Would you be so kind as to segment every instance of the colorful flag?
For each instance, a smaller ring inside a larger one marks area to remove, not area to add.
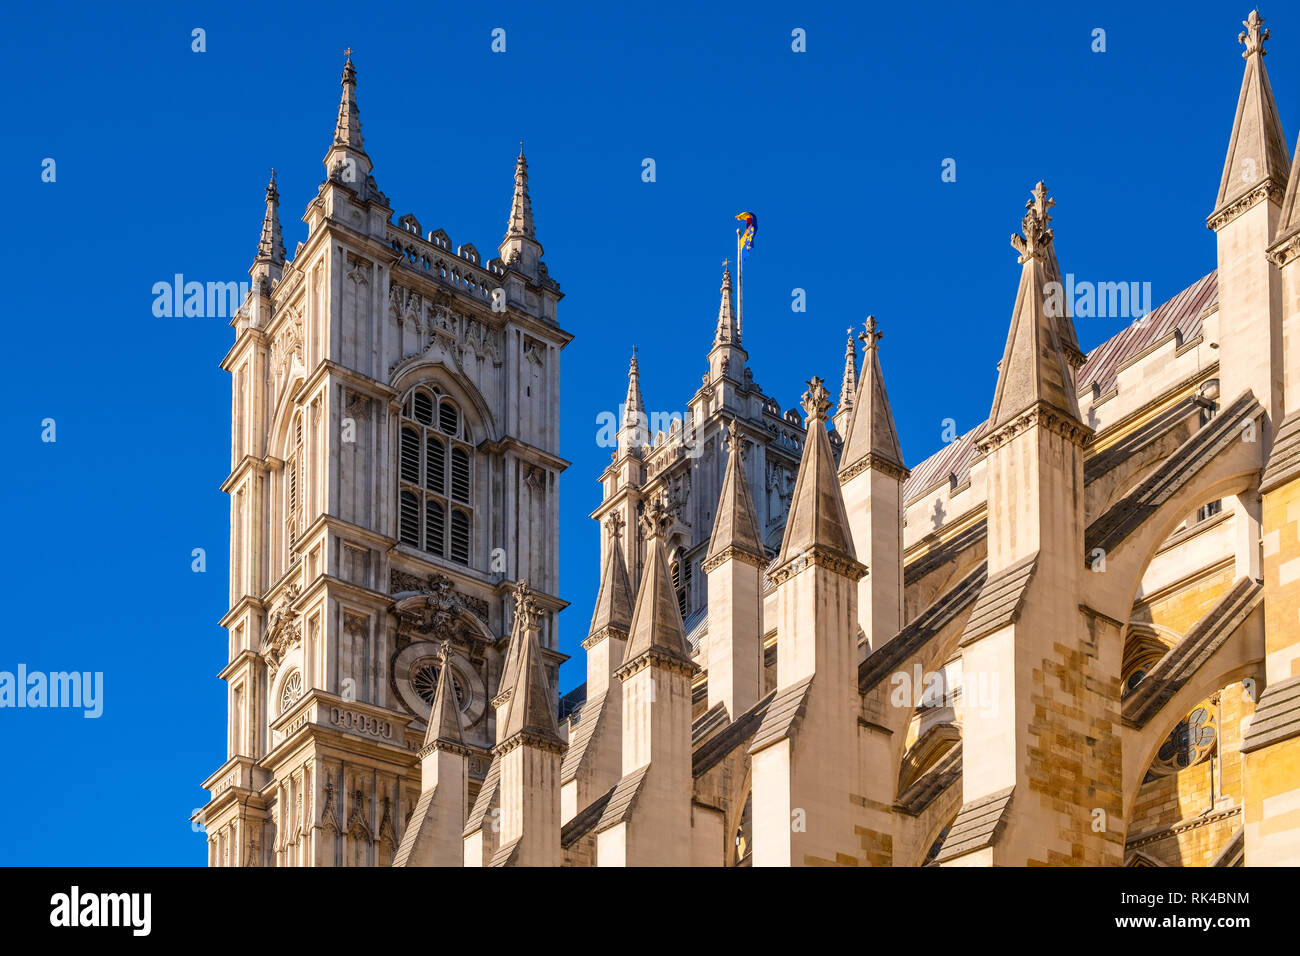
[[[734,218],[747,224],[741,239],[741,251],[742,261],[747,258],[752,249],[757,227],[757,219],[755,215],[749,212],[743,212]]]

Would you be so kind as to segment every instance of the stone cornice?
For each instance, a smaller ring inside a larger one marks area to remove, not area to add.
[[[561,473],[570,466],[571,462],[551,452],[512,436],[506,436],[498,440],[485,439],[476,446],[482,452],[492,454],[513,453],[516,458],[538,466],[550,468]]]
[[[567,751],[568,745],[563,741],[555,738],[526,731],[522,731],[513,735],[492,748],[491,752],[494,757],[502,756],[519,747],[525,746],[562,755]]]
[[[909,477],[911,470],[895,462],[873,453],[869,453],[847,467],[842,467],[837,477],[841,486],[868,469],[874,469],[887,476],[893,478],[901,483]]]
[[[1167,839],[1187,831],[1200,828],[1240,814],[1242,810],[1241,804],[1213,810],[1204,815],[1180,822],[1160,831],[1143,835],[1125,842],[1125,850],[1134,849]]]
[[[1285,184],[1279,184],[1270,177],[1235,200],[1226,204],[1213,212],[1206,220],[1207,228],[1217,231],[1259,203],[1266,200],[1274,201],[1280,206],[1284,198]]]
[[[439,737],[422,747],[417,753],[417,757],[422,759],[436,751],[440,751],[458,755],[468,758],[471,754],[471,749],[462,743]]]
[[[1093,431],[1077,419],[1041,402],[1040,402],[1018,414],[999,428],[983,436],[974,443],[978,454],[985,455],[1034,427],[1044,428],[1067,439],[1082,448],[1086,445]]]
[[[1280,268],[1300,257],[1300,230],[1270,246],[1266,254],[1268,259]]]
[[[631,660],[626,662],[614,671],[614,676],[624,682],[634,674],[648,667],[654,666],[668,671],[681,673],[691,678],[700,668],[692,661],[678,657],[653,646]]]
[[[766,559],[748,550],[729,545],[717,554],[706,559],[701,565],[702,571],[706,574],[720,567],[729,560],[733,560],[753,566],[761,571],[767,564]]]
[[[779,586],[799,573],[813,567],[821,567],[856,581],[868,575],[868,567],[849,557],[818,546],[814,547],[792,558],[771,572],[769,577],[773,584]]]
[[[581,643],[581,647],[586,650],[590,650],[607,638],[627,641],[629,635],[625,629],[610,625],[606,626],[591,634]]]
[[[264,461],[252,455],[245,454],[235,466],[220,486],[219,490],[227,494],[231,494],[238,483],[249,472],[264,475],[271,471],[272,467],[268,461]]]

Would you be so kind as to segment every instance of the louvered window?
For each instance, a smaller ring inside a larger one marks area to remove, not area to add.
[[[292,441],[285,464],[286,499],[285,504],[285,520],[288,542],[291,549],[296,543],[302,528],[303,499],[305,492],[303,485],[304,477],[304,454],[303,415],[299,413],[294,417]]]
[[[426,528],[426,550],[438,554],[445,554],[445,509],[441,502],[435,499],[428,499],[425,504]]]
[[[443,401],[439,407],[439,427],[446,434],[456,436],[459,431],[459,411],[454,404],[449,401]]]
[[[419,500],[417,495],[405,489],[401,492],[400,501],[400,540],[404,543],[415,547],[419,546],[420,541]]]
[[[426,439],[426,475],[425,486],[427,490],[441,494],[446,494],[446,456],[445,445],[441,439],[432,436]],[[453,449],[453,456],[459,455],[463,457],[465,453],[458,449]]]
[[[457,447],[452,450],[451,483],[453,499],[465,503],[470,503],[470,474],[469,455],[461,448]]]
[[[402,481],[414,484],[419,484],[420,466],[420,433],[416,428],[403,427],[401,433],[401,459],[400,468]]]
[[[452,511],[451,548],[451,558],[459,563],[467,564],[469,555],[470,521],[469,517],[465,512],[458,509]]]
[[[472,514],[466,509],[452,507],[452,501],[465,505],[473,503],[473,452],[461,410],[453,400],[436,387],[420,386],[410,393],[403,406],[399,454],[399,538],[401,542],[438,557],[469,565],[472,546]]]

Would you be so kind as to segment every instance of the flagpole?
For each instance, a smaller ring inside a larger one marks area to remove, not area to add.
[[[743,347],[743,265],[742,230],[736,229],[737,239],[737,318],[736,345]]]

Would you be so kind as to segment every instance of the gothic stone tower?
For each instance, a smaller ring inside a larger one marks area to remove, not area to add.
[[[286,262],[273,175],[248,299],[234,320],[236,341],[222,363],[233,379],[231,472],[223,487],[231,499],[230,609],[221,624],[229,630],[227,759],[205,783],[212,800],[196,817],[208,832],[210,865],[389,865],[422,792],[419,759],[437,689],[450,683],[458,714],[453,750],[465,757],[467,802],[476,800],[497,736],[493,707],[513,623],[513,580],[528,577],[536,605],[537,665],[553,695],[561,656],[556,650],[558,503],[560,353],[571,338],[556,322],[559,285],[550,277],[536,238],[523,150],[516,163],[512,206],[498,257],[485,262],[472,243],[455,247],[442,229],[425,234],[413,214],[398,218],[376,183],[362,137],[353,64],[349,57],[324,181],[306,210],[307,238]]]

